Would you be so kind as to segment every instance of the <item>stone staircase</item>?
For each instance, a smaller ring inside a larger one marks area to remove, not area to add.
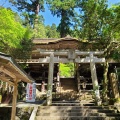
[[[95,106],[94,103],[90,102],[87,103],[86,101],[80,101],[82,102],[74,101],[54,101],[52,105],[53,106],[41,106],[39,107],[36,115],[36,119],[34,120],[120,120],[120,113],[116,113],[113,106],[103,106],[105,107],[99,106]]]

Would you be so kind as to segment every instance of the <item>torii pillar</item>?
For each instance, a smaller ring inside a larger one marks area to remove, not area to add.
[[[98,102],[100,99],[100,95],[98,82],[97,77],[96,70],[96,66],[95,65],[93,53],[91,53],[89,54],[90,58],[90,62],[91,74],[93,86],[93,91],[94,89],[96,103],[98,104]]]
[[[51,105],[52,103],[52,92],[53,84],[53,80],[54,66],[54,55],[52,52],[50,55],[49,68],[48,79],[47,92],[47,105]]]

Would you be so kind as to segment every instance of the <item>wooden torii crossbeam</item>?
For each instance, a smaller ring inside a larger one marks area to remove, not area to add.
[[[10,85],[14,87],[13,96],[12,105],[11,120],[15,120],[16,110],[16,105],[17,99],[18,89],[17,85],[18,87],[18,82],[23,81],[23,82],[32,83],[34,80],[26,74],[14,60],[14,59],[11,58],[11,56],[5,54],[0,52],[0,80],[6,82]]]

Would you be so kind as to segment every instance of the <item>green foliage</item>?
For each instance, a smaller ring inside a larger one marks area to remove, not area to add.
[[[16,48],[21,47],[20,45],[21,41],[23,38],[26,31],[26,30],[20,23],[16,21],[15,16],[15,14],[10,10],[4,8],[0,8],[0,51],[5,51],[3,52],[9,53],[9,49],[12,48]]]
[[[111,54],[112,56],[111,57],[116,60],[120,60],[120,51],[119,53],[120,50],[113,50],[115,51]]]
[[[103,33],[102,29],[103,31],[104,25],[106,28],[107,24],[106,21],[108,18],[107,5],[106,0],[81,0],[81,4],[79,6],[80,14],[78,14],[76,20],[75,18],[75,22],[77,22],[77,24],[75,24],[75,29],[77,29],[77,33],[80,38],[87,39],[91,41],[91,40],[95,40],[97,38],[101,38],[103,34]],[[79,32],[80,30],[80,34]]]
[[[30,25],[36,29],[36,30],[39,29],[35,27],[38,25],[39,17],[38,15],[40,11],[44,11],[44,0],[28,0],[30,1],[26,0],[9,0],[9,2],[13,4],[18,10],[22,12],[24,17],[25,17],[24,25],[28,25],[26,26]]]
[[[46,28],[46,36],[49,38],[59,38],[60,36],[58,31],[57,33],[57,29],[55,24],[52,24],[52,26],[47,25]]]
[[[119,60],[120,56],[119,54],[120,52],[120,30],[119,32],[120,24],[120,4],[115,5],[112,7],[108,9],[107,0],[81,0],[79,7],[80,14],[78,13],[75,14],[74,21],[75,22],[74,26],[74,30],[72,32],[73,37],[82,38],[82,40],[94,41],[98,43],[97,46],[97,48],[99,44],[100,48],[98,48],[105,51],[105,57],[107,58],[111,58]],[[94,49],[95,47],[96,48],[95,44],[94,45]],[[93,48],[90,48],[90,50],[93,49]],[[116,43],[111,43],[114,42]],[[86,49],[85,47],[84,50]]]
[[[120,56],[119,54],[120,52],[120,34],[119,27],[120,29],[119,23],[120,25],[120,19],[119,21],[120,17],[119,13],[120,15],[119,9],[120,11],[120,5],[116,5],[114,6],[113,6],[109,9],[108,10],[109,14],[108,19],[109,19],[109,23],[106,28],[107,29],[103,29],[107,31],[104,31],[109,34],[109,38],[107,39],[110,39],[111,42],[108,44],[106,41],[106,43],[104,42],[107,47],[107,43],[108,45],[109,46],[107,50],[108,52],[107,56],[105,57],[111,58],[117,60],[119,60]]]
[[[28,27],[25,33],[24,37],[21,41],[20,46],[22,47],[19,48],[11,49],[11,56],[15,58],[16,59],[29,59],[31,55],[32,47],[33,45],[31,37],[32,39],[32,33],[30,32],[32,32]]]
[[[32,26],[34,22],[34,20],[33,13],[31,16],[29,13],[25,12],[22,13],[23,19],[23,25],[26,26]]]
[[[79,3],[79,8],[80,14],[76,13],[74,19],[74,23],[75,21],[74,27],[73,36],[84,39],[88,39],[90,41],[96,41],[101,43],[102,41],[102,44],[105,44],[105,48],[113,39],[119,41],[120,34],[119,30],[120,26],[120,4],[115,5],[112,7],[108,9],[107,0],[89,0],[81,0],[80,5]]]
[[[39,23],[33,30],[33,36],[36,38],[47,38],[46,33],[45,26],[41,23]]]
[[[112,13],[114,18],[113,19],[111,27],[112,26],[113,35],[116,40],[120,41],[120,30],[119,32],[120,26],[120,5],[115,5],[110,8],[110,9]]]
[[[50,10],[51,8],[52,14],[56,15],[55,14],[59,11],[59,9],[69,10],[70,8],[74,8],[76,4],[76,0],[68,0],[70,1],[66,0],[46,0],[49,5],[50,5]],[[58,15],[59,15],[59,14],[58,13]]]
[[[11,55],[12,57],[17,58],[25,59],[30,57],[32,46],[32,42],[31,40],[32,36],[31,29],[29,28],[24,28],[21,23],[22,23],[20,18],[17,13],[15,13],[10,10],[4,8],[0,8],[0,15],[1,13],[0,20],[0,40],[1,38],[0,45],[0,51]]]
[[[23,25],[29,27],[32,31],[33,35],[32,33],[33,37],[40,38],[46,38],[46,32],[44,24],[44,19],[42,15],[41,16],[39,15],[36,16],[35,14],[31,14],[24,12],[22,15],[24,16]]]
[[[60,76],[69,77],[75,76],[74,75],[74,63],[65,63],[67,64],[60,63]]]
[[[37,12],[39,12],[39,9],[42,11],[44,11],[44,0],[9,0],[10,4],[11,2],[13,6],[14,4],[15,8],[16,6],[18,10],[21,11],[34,12],[32,13]],[[38,11],[35,10],[37,10],[38,8]]]

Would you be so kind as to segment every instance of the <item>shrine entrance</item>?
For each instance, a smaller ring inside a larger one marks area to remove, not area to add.
[[[47,100],[47,104],[49,105],[52,103],[53,95],[52,96],[54,85],[57,84],[57,87],[62,89],[63,86],[68,86],[72,88],[74,86],[76,92],[75,95],[80,95],[81,91],[88,87],[88,85],[91,85],[91,89],[94,90],[95,95],[95,99],[98,100],[100,99],[99,83],[98,81],[96,68],[96,64],[103,63],[105,62],[105,58],[100,57],[103,53],[104,52],[100,50],[99,52],[98,50],[90,51],[88,50],[91,44],[89,44],[86,46],[85,46],[87,51],[83,51],[81,46],[81,50],[80,47],[83,43],[79,44],[81,43],[76,39],[69,36],[66,36],[68,37],[57,39],[34,39],[33,41],[34,45],[32,53],[31,58],[26,61],[20,60],[16,60],[20,63],[26,63],[28,64],[28,68],[26,70],[36,81],[36,85],[43,87],[46,91]],[[70,79],[68,80],[64,78],[60,78],[59,64],[61,63],[74,63],[75,67],[74,72],[74,77],[73,75],[74,82],[71,82],[71,86],[70,83]],[[89,70],[89,79],[88,77],[84,75],[87,73],[88,68]],[[83,78],[85,78],[86,82],[84,80],[82,83]],[[83,68],[82,68],[85,64],[87,66]],[[66,92],[67,95],[70,92]],[[84,69],[86,72],[83,72]],[[56,81],[57,81],[57,83],[53,82]],[[61,95],[61,90],[59,90],[60,92]],[[84,73],[83,75],[82,72]],[[74,85],[72,84],[75,83]]]
[[[60,77],[59,82],[57,87],[57,91],[55,92],[59,95],[56,95],[56,98],[52,100],[59,100],[64,101],[62,100],[67,101],[73,101],[78,99],[80,97],[76,94],[78,94],[77,83],[75,76],[75,71],[74,73],[75,69],[75,64],[73,62],[70,62],[66,63],[59,63],[59,79]]]

